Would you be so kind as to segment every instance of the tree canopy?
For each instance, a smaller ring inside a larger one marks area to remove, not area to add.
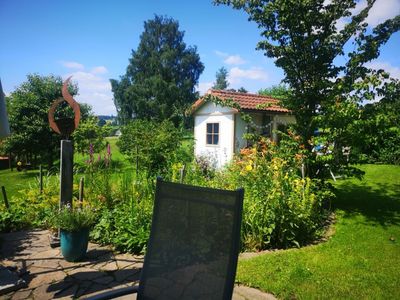
[[[61,77],[52,75],[48,76],[42,76],[35,74],[27,75],[27,81],[21,84],[7,99],[7,110],[8,110],[11,134],[5,141],[3,145],[3,150],[7,153],[11,152],[15,155],[26,158],[30,160],[36,157],[51,166],[55,158],[57,157],[60,144],[60,136],[52,131],[49,126],[48,117],[48,112],[51,105],[55,99],[62,97],[61,91],[63,82]],[[81,114],[81,118],[84,119],[90,114],[90,107],[84,104],[80,104]],[[62,107],[56,111],[56,115],[67,115],[73,112],[65,102],[66,107]],[[76,95],[78,91],[77,85],[69,85],[69,91],[71,95]]]
[[[122,153],[128,155],[130,160],[135,163],[137,172],[140,170],[147,172],[148,175],[155,174],[165,174],[167,169],[177,160],[173,158],[182,140],[182,131],[176,128],[171,121],[165,121],[159,122],[143,120],[134,120],[121,129],[122,134],[117,143]]]
[[[364,155],[368,162],[381,162],[393,164],[400,164],[400,81],[391,81],[386,83],[386,87],[383,97],[380,101],[365,105],[360,112],[360,118],[352,126],[352,130],[354,131],[353,142],[355,154]]]
[[[372,99],[376,93],[376,87],[382,84],[388,76],[383,70],[373,70],[365,65],[379,56],[381,46],[387,42],[393,33],[400,29],[400,16],[387,20],[373,28],[369,27],[366,21],[369,12],[376,0],[366,0],[366,6],[359,11],[354,9],[359,1],[353,0],[277,0],[255,1],[229,0],[215,0],[215,3],[230,5],[237,9],[243,9],[248,13],[249,19],[256,22],[262,31],[262,39],[258,44],[257,48],[265,52],[266,56],[274,59],[277,66],[283,69],[285,76],[283,81],[292,89],[290,95],[284,102],[285,106],[292,110],[297,120],[296,129],[307,149],[312,149],[312,137],[316,128],[329,126],[331,135],[335,140],[335,147],[339,150],[343,142],[341,138],[350,122],[353,122],[359,104],[364,100]],[[344,19],[349,21],[343,28],[338,27]],[[351,43],[351,47],[345,47]]]
[[[177,125],[184,120],[185,112],[198,96],[194,89],[204,68],[195,46],[187,46],[183,40],[184,32],[179,30],[179,23],[173,19],[156,15],[154,19],[144,22],[144,31],[140,37],[140,42],[137,50],[132,50],[132,55],[125,75],[121,76],[120,80],[111,79],[112,90],[114,94],[114,100],[117,110],[119,119],[122,124],[126,124],[132,118],[144,119],[163,120],[169,119]]]
[[[273,85],[270,87],[262,89],[258,91],[258,94],[272,97],[278,99],[282,100],[287,98],[289,96],[290,90],[287,86],[283,84],[278,84],[280,85]]]
[[[227,80],[228,71],[227,70],[225,67],[221,67],[216,73],[216,81],[214,84],[212,88],[214,89],[221,90],[226,90],[229,85],[228,81]]]
[[[105,138],[110,131],[110,127],[106,125],[100,126],[98,118],[92,116],[81,122],[78,128],[74,131],[73,135],[75,150],[83,154],[89,153],[90,146],[95,153],[99,153],[105,150]]]

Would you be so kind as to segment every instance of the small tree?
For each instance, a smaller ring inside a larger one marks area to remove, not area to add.
[[[353,146],[352,152],[365,155],[369,161],[375,162],[376,161],[393,164],[400,164],[400,81],[395,80],[386,83],[381,92],[383,97],[380,101],[363,106],[359,111],[361,117],[359,121],[353,124],[351,129],[353,133],[351,137]]]
[[[7,107],[12,134],[6,139],[3,145],[3,149],[7,153],[11,152],[15,155],[26,158],[34,163],[36,159],[45,160],[50,168],[55,158],[59,156],[58,151],[60,144],[60,136],[55,133],[50,129],[48,121],[48,112],[51,105],[55,99],[62,97],[61,91],[63,82],[61,77],[57,76],[41,76],[37,74],[27,75],[27,81],[21,84],[7,99]],[[72,109],[65,103],[57,111],[57,115],[62,114],[67,115],[72,113]],[[81,118],[84,119],[90,114],[90,106],[80,104],[81,112]],[[71,95],[76,95],[78,90],[77,85],[69,85],[69,91]]]
[[[98,118],[94,117],[91,117],[86,120],[81,122],[78,128],[74,131],[73,136],[74,141],[76,150],[81,153],[85,154],[89,152],[90,144],[95,152],[100,152],[105,146],[105,142],[104,138],[107,134],[109,130],[107,126],[102,126],[98,125]]]
[[[221,67],[216,73],[216,81],[214,84],[213,89],[222,90],[226,90],[229,85],[228,81],[227,80],[228,71],[227,70],[225,67]]]
[[[138,172],[142,170],[148,173],[148,175],[157,174],[165,174],[167,168],[174,160],[174,154],[176,150],[180,145],[182,138],[182,133],[179,129],[175,128],[173,123],[170,121],[164,121],[160,123],[152,121],[140,120],[135,120],[127,125],[123,126],[121,130],[122,135],[118,140],[117,144],[123,154],[128,155],[130,160],[135,164]]]

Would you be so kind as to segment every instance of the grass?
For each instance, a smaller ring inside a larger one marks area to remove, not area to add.
[[[122,169],[124,170],[133,168],[133,166],[129,161],[126,156],[122,154],[119,150],[118,146],[116,145],[118,138],[119,137],[107,137],[105,138],[107,142],[109,142],[111,150],[112,158],[114,165],[118,167],[118,169]],[[85,164],[85,162],[89,159],[88,155],[83,155],[80,153],[74,153],[74,159],[75,163]],[[105,147],[101,154],[103,158],[106,152],[106,151]],[[94,158],[97,159],[98,153],[94,154]]]
[[[237,281],[272,293],[280,298],[319,299],[387,299],[400,298],[400,166],[376,165],[361,166],[366,173],[363,182],[355,179],[341,181],[336,184],[337,190],[337,198],[333,203],[338,220],[334,226],[335,234],[329,241],[321,244],[300,249],[293,249],[268,253],[251,259],[241,260],[238,266]]]
[[[37,179],[39,174],[39,170],[31,170],[18,172],[14,167],[14,170],[12,171],[8,169],[4,170],[0,170],[0,186],[5,186],[6,191],[7,195],[7,198],[11,199],[11,197],[17,195],[19,191],[23,190],[30,186],[37,186]],[[3,195],[1,197],[2,201],[0,201],[0,205],[4,205],[3,199]]]
[[[18,195],[18,192],[33,186],[38,187],[39,170],[31,170],[23,172],[17,172],[15,167],[13,171],[8,170],[0,170],[0,187],[5,186],[7,192],[7,196],[10,200],[14,196]],[[117,170],[113,172],[112,177],[116,178],[123,173],[127,173],[134,174],[135,165],[128,160],[126,156],[122,154],[116,144],[118,137],[107,137],[106,139],[110,144],[112,156],[113,164]],[[193,136],[191,133],[183,140],[181,148],[183,152],[189,153],[193,153],[192,144]],[[83,165],[89,156],[74,152],[74,162]],[[74,177],[74,182],[78,184],[80,177],[79,175]],[[2,198],[2,194],[0,197],[0,208],[3,204]],[[105,148],[102,155],[103,157],[105,153]],[[95,160],[98,154],[95,154]],[[58,165],[58,161],[54,165]],[[46,176],[46,172],[45,170],[44,176]]]

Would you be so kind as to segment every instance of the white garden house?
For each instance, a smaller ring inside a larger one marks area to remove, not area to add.
[[[194,125],[195,153],[196,157],[204,156],[217,167],[223,166],[233,158],[234,153],[238,153],[240,149],[248,146],[247,142],[242,135],[248,132],[250,127],[256,127],[258,132],[277,141],[277,135],[273,132],[274,130],[295,122],[295,117],[286,109],[279,106],[279,100],[270,97],[253,94],[218,90],[209,90],[205,96],[199,99],[193,104]],[[243,112],[248,113],[252,118],[252,126],[250,126],[242,120],[238,110],[225,106],[218,105],[204,100],[207,94],[217,97],[223,101],[228,99],[232,100],[238,104]]]

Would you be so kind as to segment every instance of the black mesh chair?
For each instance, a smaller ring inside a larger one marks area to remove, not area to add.
[[[241,219],[243,203],[243,189],[232,191],[198,187],[181,184],[165,182],[158,178],[157,183],[152,224],[151,233],[141,275],[139,286],[132,287],[108,292],[91,299],[109,299],[130,293],[137,292],[137,299],[231,299],[233,288],[239,250]]]

